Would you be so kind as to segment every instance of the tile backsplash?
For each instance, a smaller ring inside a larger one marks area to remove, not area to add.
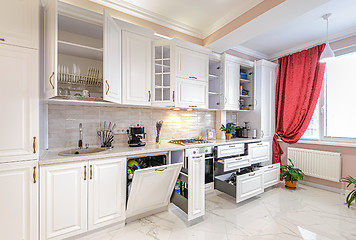
[[[209,111],[175,111],[166,109],[146,108],[109,107],[60,105],[48,104],[48,143],[49,149],[68,148],[77,147],[79,136],[79,123],[83,123],[83,144],[89,143],[92,146],[100,146],[100,141],[97,132],[100,128],[100,123],[105,121],[108,122],[116,123],[118,129],[127,129],[133,125],[140,124],[145,127],[146,137],[146,141],[155,141],[156,133],[155,125],[157,121],[162,120],[164,121],[160,136],[162,140],[166,140],[201,136],[205,138],[207,129],[215,128],[216,113]],[[116,134],[114,138],[114,145],[127,145],[127,135],[126,134]]]

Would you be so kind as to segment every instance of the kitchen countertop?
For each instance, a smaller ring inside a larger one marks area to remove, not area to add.
[[[39,165],[46,165],[66,163],[75,162],[85,161],[89,160],[116,157],[129,156],[147,154],[161,152],[166,152],[170,151],[183,150],[189,148],[202,147],[222,145],[228,144],[239,143],[245,143],[258,142],[262,140],[258,139],[236,138],[231,140],[210,140],[209,139],[210,143],[205,143],[185,145],[174,144],[166,142],[163,142],[159,144],[153,143],[146,143],[146,146],[142,147],[116,146],[113,149],[98,153],[88,155],[72,156],[59,156],[58,153],[62,151],[67,149],[56,150],[50,151],[52,150],[45,151],[41,156],[39,161]]]

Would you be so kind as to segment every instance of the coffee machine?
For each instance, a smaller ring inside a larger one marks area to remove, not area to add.
[[[141,147],[146,145],[146,143],[145,143],[140,140],[145,138],[146,134],[144,131],[144,127],[137,124],[137,126],[131,126],[128,131],[128,143],[130,147]]]

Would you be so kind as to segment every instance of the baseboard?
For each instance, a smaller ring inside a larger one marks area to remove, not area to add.
[[[301,184],[302,184],[313,187],[329,191],[341,194],[346,194],[347,192],[347,190],[337,188],[324,185],[320,184],[307,181],[301,180],[297,181]]]
[[[125,221],[121,221],[121,222],[116,223],[106,226],[84,233],[74,236],[75,237],[66,238],[66,240],[85,240],[93,238],[112,231],[117,230],[124,227],[125,225]]]

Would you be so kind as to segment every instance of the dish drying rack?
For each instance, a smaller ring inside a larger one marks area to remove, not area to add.
[[[58,83],[61,84],[81,85],[97,87],[102,87],[103,85],[103,78],[101,78],[94,76],[87,76],[75,74],[65,73],[58,72]]]

